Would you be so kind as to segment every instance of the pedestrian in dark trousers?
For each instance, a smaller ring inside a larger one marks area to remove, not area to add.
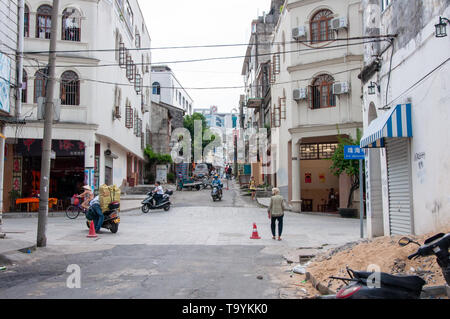
[[[271,190],[273,195],[271,198],[270,204],[268,210],[268,216],[271,221],[271,229],[274,241],[276,238],[276,221],[278,221],[278,240],[281,241],[281,236],[283,228],[283,220],[285,208],[284,201],[283,197],[280,195],[280,191],[277,187]]]

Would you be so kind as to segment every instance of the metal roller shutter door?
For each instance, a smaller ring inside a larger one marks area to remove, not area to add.
[[[412,210],[411,200],[410,169],[408,151],[408,144],[409,140],[405,138],[399,139],[386,139],[387,164],[388,174],[389,204],[390,231],[391,235],[397,235],[412,234],[411,208]]]

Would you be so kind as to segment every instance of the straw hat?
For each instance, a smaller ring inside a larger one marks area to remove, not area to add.
[[[90,186],[86,185],[82,187],[84,188],[82,189],[88,190],[92,190]]]

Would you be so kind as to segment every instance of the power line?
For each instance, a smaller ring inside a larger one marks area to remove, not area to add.
[[[396,35],[379,35],[377,36],[363,36],[359,37],[339,38],[331,40],[319,40],[315,41],[309,40],[300,40],[284,42],[273,42],[269,43],[265,42],[255,43],[246,43],[224,44],[200,45],[178,46],[155,47],[137,48],[132,48],[126,50],[130,51],[143,51],[160,50],[183,49],[208,48],[221,48],[226,47],[249,46],[283,44],[301,44],[299,43],[308,44],[315,44],[331,42],[338,41],[350,41],[354,40],[375,39],[389,39],[398,36]],[[73,50],[66,50],[44,51],[28,51],[23,53],[30,54],[37,54],[64,53],[75,53],[98,52],[116,52],[121,50],[114,47],[114,49],[95,49]]]
[[[168,64],[190,63],[197,62],[202,62],[222,60],[238,59],[245,58],[267,56],[272,56],[276,54],[307,52],[317,50],[321,50],[333,48],[348,47],[348,46],[361,45],[369,43],[385,41],[387,40],[374,39],[374,40],[360,42],[354,43],[342,44],[331,46],[326,46],[314,48],[291,50],[273,53],[266,53],[234,56],[218,57],[204,58],[185,60],[180,60],[160,62],[148,63],[136,63],[133,65],[140,66],[146,66]],[[110,64],[102,64],[98,65],[86,64],[56,65],[56,67],[63,68],[77,67],[80,68],[84,67],[89,68],[111,67],[116,66],[121,66],[121,64],[115,63]],[[26,66],[29,67],[34,67],[32,66]]]

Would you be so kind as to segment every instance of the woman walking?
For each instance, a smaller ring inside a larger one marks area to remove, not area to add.
[[[283,226],[283,220],[285,207],[283,198],[280,194],[280,191],[277,187],[271,190],[273,195],[271,198],[270,204],[268,210],[268,216],[271,221],[271,230],[273,235],[272,239],[276,240],[276,221],[278,221],[278,240],[281,241],[281,237]]]

